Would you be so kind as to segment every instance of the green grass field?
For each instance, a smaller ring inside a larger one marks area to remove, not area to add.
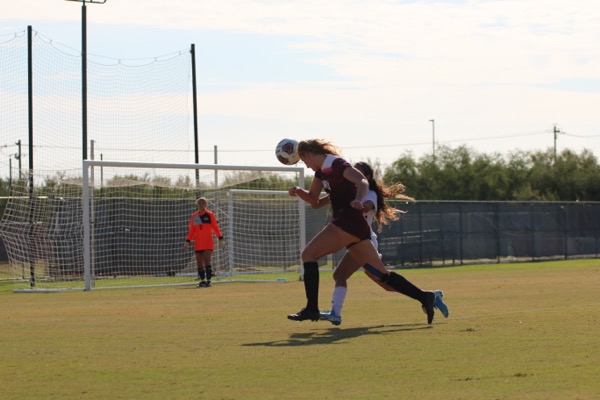
[[[304,305],[303,282],[269,283],[223,283],[206,290],[190,287],[82,291],[44,294],[12,293],[10,283],[0,283],[0,398],[21,399],[421,399],[600,399],[600,260],[577,260],[526,264],[501,264],[398,271],[416,284],[429,289],[443,289],[451,314],[447,320],[438,314],[430,327],[417,302],[401,295],[385,292],[359,272],[351,278],[341,327],[335,327],[326,322],[292,322],[285,315],[296,311]],[[321,308],[328,308],[333,284],[330,273],[321,273]]]

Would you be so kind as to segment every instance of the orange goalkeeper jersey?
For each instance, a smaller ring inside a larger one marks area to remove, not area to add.
[[[214,250],[213,232],[219,239],[223,239],[215,214],[207,209],[201,214],[197,211],[192,214],[190,218],[188,233],[186,239],[188,241],[194,241],[194,251],[205,250]]]

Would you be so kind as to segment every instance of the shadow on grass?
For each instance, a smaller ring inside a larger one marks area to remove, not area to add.
[[[378,335],[409,331],[428,329],[433,327],[429,325],[415,324],[388,324],[384,325],[379,325],[349,328],[343,328],[333,327],[325,331],[316,331],[298,333],[294,333],[286,340],[244,344],[241,346],[265,346],[269,347],[288,346],[300,346],[326,344],[341,342],[347,339],[370,335]]]

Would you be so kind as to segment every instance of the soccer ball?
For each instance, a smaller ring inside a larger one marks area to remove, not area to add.
[[[300,159],[298,152],[298,142],[293,139],[286,138],[280,141],[276,147],[275,153],[277,158],[282,164],[287,165],[293,165],[297,163]]]

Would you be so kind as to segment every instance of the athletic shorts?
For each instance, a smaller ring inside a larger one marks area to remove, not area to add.
[[[334,213],[332,223],[346,232],[356,236],[360,241],[366,239],[371,239],[371,229],[363,215],[363,211],[349,207],[345,207]]]

